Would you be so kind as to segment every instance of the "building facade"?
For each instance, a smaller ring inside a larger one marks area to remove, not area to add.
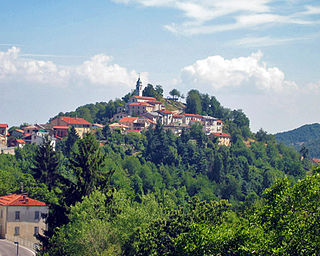
[[[48,206],[43,202],[30,198],[25,194],[13,194],[0,197],[0,237],[12,241],[16,241],[20,244],[29,248],[34,249],[39,242],[36,238],[37,233],[43,235],[47,227],[44,221],[43,217],[48,214]]]

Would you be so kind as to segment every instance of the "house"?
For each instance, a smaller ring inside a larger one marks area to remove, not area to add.
[[[146,129],[151,125],[155,125],[156,123],[152,120],[145,117],[123,117],[118,123],[126,126],[130,128],[126,130],[135,130],[140,131]]]
[[[153,97],[139,96],[136,95],[131,97],[130,98],[128,102],[130,105],[130,103],[139,102],[157,101],[156,98]]]
[[[129,115],[129,114],[125,112],[121,111],[118,111],[117,113],[113,115],[112,120],[114,121],[118,121],[122,119],[124,117],[130,116]]]
[[[0,124],[0,148],[7,147],[7,141],[8,129],[8,125],[6,124]]]
[[[11,136],[16,138],[20,138],[24,136],[24,131],[21,129],[15,129],[11,131],[10,134]]]
[[[120,121],[119,119],[119,124],[127,126],[130,130],[133,130],[134,124],[138,118],[139,117],[131,117],[127,116],[129,117],[123,117]]]
[[[8,140],[8,147],[14,147],[23,148],[26,143],[23,139],[13,138],[12,138]]]
[[[62,138],[68,136],[68,134],[69,126],[54,126],[52,127],[53,131],[53,136],[57,138]]]
[[[218,138],[218,144],[221,145],[230,146],[231,144],[231,135],[230,135],[226,133],[211,133],[210,136],[211,139]]]
[[[160,101],[154,100],[150,100],[146,102],[153,106],[153,111],[155,111],[162,110],[163,108],[162,103]]]
[[[161,110],[157,112],[162,116],[162,124],[167,125],[171,124],[172,123],[173,113],[171,111],[167,110]]]
[[[87,121],[82,118],[76,118],[70,117],[60,116],[50,121],[50,124],[53,130],[54,125],[55,126],[63,126],[74,127],[79,136],[82,138],[84,134],[90,132],[92,125],[91,123]]]
[[[181,125],[183,122],[183,116],[178,114],[173,114],[172,119],[172,123],[176,125]]]
[[[150,104],[146,102],[133,102],[128,105],[128,111],[129,115],[135,115],[133,114],[141,115],[147,112],[152,112],[153,110],[153,105]]]
[[[191,125],[189,124],[196,122],[194,121],[198,122],[201,122],[202,120],[202,115],[195,114],[191,114],[185,113],[183,115],[183,123],[187,125]]]
[[[42,234],[47,228],[43,218],[44,215],[48,214],[48,207],[45,203],[31,198],[26,195],[28,194],[10,194],[12,195],[0,196],[0,237],[12,241],[16,241],[22,245],[30,248],[34,248],[38,241],[34,235]]]
[[[42,130],[46,130],[46,129],[45,125],[33,124],[35,125],[27,125],[20,128],[24,131],[25,134],[30,134],[38,132]]]

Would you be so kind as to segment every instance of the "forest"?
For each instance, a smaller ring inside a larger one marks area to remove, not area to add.
[[[320,158],[320,125],[319,123],[315,123],[313,124],[304,125],[296,129],[289,131],[275,134],[275,138],[280,142],[284,143],[285,145],[292,146],[298,151],[302,150],[304,147],[307,151],[309,157],[316,158]]]
[[[142,133],[130,132],[123,134],[119,131],[111,132],[108,124],[110,116],[97,113],[109,113],[112,105],[123,104],[125,99],[90,105],[92,110],[99,105],[101,111],[85,111],[88,107],[84,106],[80,109],[90,115],[93,121],[97,121],[104,116],[106,125],[103,129],[80,138],[72,127],[69,131],[68,137],[60,141],[54,151],[48,139],[41,146],[29,145],[17,150],[15,155],[0,155],[0,195],[19,193],[21,182],[29,196],[50,204],[50,212],[46,219],[48,230],[38,238],[41,243],[38,255],[317,255],[320,250],[319,194],[320,186],[320,169],[312,169],[309,161],[294,150],[276,141],[274,137],[261,129],[256,134],[249,130],[249,120],[241,110],[232,110],[222,107],[215,97],[191,89],[186,98],[186,112],[211,115],[222,119],[225,124],[225,130],[232,135],[231,147],[220,146],[216,139],[210,139],[203,133],[201,125],[194,125],[179,136],[163,129],[161,124]]]

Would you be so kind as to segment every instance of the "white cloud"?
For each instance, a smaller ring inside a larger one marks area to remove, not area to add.
[[[239,91],[239,89],[249,92],[264,92],[269,91],[280,92],[289,89],[296,89],[297,87],[295,83],[290,81],[286,81],[284,73],[278,67],[267,67],[266,63],[262,62],[261,61],[263,55],[261,51],[254,53],[247,57],[234,58],[229,60],[219,56],[211,56],[205,59],[199,60],[189,66],[183,68],[181,76],[182,83],[190,86],[211,88],[211,90],[234,90]]]
[[[318,117],[320,89],[320,81],[305,85],[301,84],[299,86],[293,81],[286,80],[284,72],[277,67],[271,67],[262,61],[263,53],[259,51],[247,57],[242,57],[230,59],[226,59],[221,56],[212,56],[197,61],[191,65],[184,67],[181,72],[180,80],[173,85],[184,93],[191,89],[196,89],[203,93],[216,96],[223,106],[233,109],[242,109],[249,116],[252,131],[256,131],[261,128],[273,133],[292,129],[308,123],[319,122],[316,118]]]
[[[234,46],[234,45],[238,46],[247,47],[260,47],[277,45],[284,44],[290,42],[295,42],[297,41],[310,39],[315,36],[296,37],[288,38],[274,38],[267,36],[263,37],[247,37],[235,40],[229,43],[230,46]]]
[[[182,12],[187,19],[183,22],[178,24],[174,23],[164,25],[164,28],[173,33],[188,35],[199,34],[207,34],[238,29],[248,29],[266,24],[289,24],[312,25],[319,24],[319,20],[306,20],[310,15],[319,14],[320,7],[311,5],[305,6],[301,6],[301,4],[292,2],[283,2],[282,6],[273,7],[274,0],[211,0],[112,0],[117,3],[134,4],[139,4],[146,7],[161,7],[172,8]],[[289,5],[294,5],[301,12],[295,12],[287,13]],[[287,14],[281,14],[284,10]],[[216,25],[218,21],[219,25]]]
[[[27,82],[55,86],[69,86],[75,84],[84,84],[88,83],[92,85],[101,85],[107,87],[113,86],[115,88],[120,85],[128,88],[133,88],[138,75],[136,71],[129,71],[125,68],[117,64],[111,64],[112,57],[101,54],[93,56],[90,60],[84,61],[81,65],[75,66],[60,66],[51,61],[37,60],[27,58],[23,58],[26,54],[20,54],[21,50],[17,47],[13,47],[4,52],[0,52],[0,81],[8,83],[9,82]],[[142,76],[147,80],[147,74],[143,72]],[[28,56],[32,56],[30,53]]]

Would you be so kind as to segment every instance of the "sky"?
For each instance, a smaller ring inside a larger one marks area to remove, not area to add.
[[[231,109],[242,109],[250,119],[250,127],[254,132],[262,128],[270,133],[274,133],[293,129],[305,124],[320,123],[320,1],[314,0],[111,0],[1,0],[0,5],[0,123],[7,123],[11,126],[26,123],[44,123],[60,112],[71,111],[81,105],[120,98],[133,89],[140,73],[143,84],[162,85],[166,96],[174,87],[185,95],[191,88],[216,97],[222,105]]]

